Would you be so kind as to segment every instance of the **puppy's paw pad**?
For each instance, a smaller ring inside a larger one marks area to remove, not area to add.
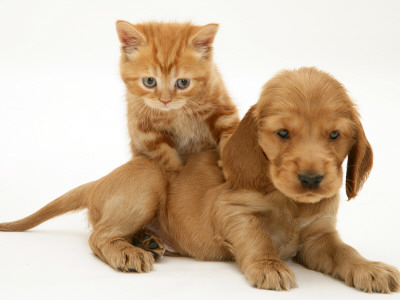
[[[153,240],[152,240],[148,243],[147,248],[153,250],[159,248],[159,245]]]
[[[141,248],[142,246],[142,244],[139,239],[135,238],[133,238],[132,243],[134,246]]]
[[[163,242],[161,238],[160,238],[153,232],[149,230],[146,229],[141,231],[134,236],[132,240],[133,245],[142,249],[150,252],[155,260],[156,261],[160,260],[163,255],[164,255],[165,251],[165,247]]]

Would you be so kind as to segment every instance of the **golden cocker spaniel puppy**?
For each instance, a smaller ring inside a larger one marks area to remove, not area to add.
[[[248,112],[222,152],[222,161],[228,180],[225,184],[218,185],[222,180],[219,170],[213,166],[217,158],[208,152],[189,157],[185,168],[170,188],[169,200],[161,210],[160,221],[168,239],[179,253],[201,259],[235,259],[251,283],[258,288],[278,290],[285,290],[296,286],[294,275],[284,261],[290,257],[308,268],[328,274],[345,281],[349,285],[367,292],[380,292],[387,293],[400,290],[400,274],[396,268],[379,262],[373,262],[364,258],[354,249],[341,240],[335,227],[339,201],[338,191],[342,184],[342,163],[347,156],[346,191],[349,199],[354,198],[367,178],[373,163],[372,149],[366,137],[357,112],[344,87],[330,75],[314,68],[302,68],[298,70],[281,72],[265,84],[259,101]]]

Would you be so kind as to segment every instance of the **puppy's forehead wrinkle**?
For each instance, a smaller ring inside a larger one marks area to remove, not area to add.
[[[330,112],[349,118],[351,113],[355,111],[354,105],[347,94],[346,89],[335,79],[329,75],[314,68],[304,68],[294,71],[283,71],[264,85],[263,91],[261,94],[259,105],[259,117],[263,118],[273,114],[278,114],[284,112],[301,112],[301,115],[316,116]]]
[[[281,127],[289,130],[301,126],[309,126],[313,127],[317,126],[320,128],[328,128],[337,125],[341,127],[353,127],[356,125],[349,126],[348,122],[353,123],[351,112],[348,106],[342,105],[325,105],[321,103],[314,102],[314,103],[309,102],[307,106],[294,102],[285,101],[285,102],[279,101],[266,106],[266,108],[261,110],[259,114],[259,120],[260,128],[270,127],[268,128]],[[338,128],[332,128],[333,130]]]

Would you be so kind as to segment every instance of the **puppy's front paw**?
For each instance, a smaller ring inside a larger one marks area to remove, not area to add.
[[[271,290],[275,290],[279,291],[297,287],[295,276],[293,272],[283,261],[277,260],[266,260],[252,264],[246,269],[245,274],[247,278],[253,286],[258,288]]]
[[[399,291],[400,285],[400,272],[394,267],[378,262],[368,262],[357,265],[353,265],[351,269],[348,271],[347,276],[343,279],[347,285],[352,286],[361,290],[365,292],[371,292],[386,293],[395,292]]]

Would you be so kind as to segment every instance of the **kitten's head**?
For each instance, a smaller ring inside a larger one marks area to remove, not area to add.
[[[134,98],[135,102],[143,103],[148,107],[163,111],[178,109],[186,106],[196,106],[201,105],[207,90],[207,84],[212,66],[212,43],[219,27],[216,23],[203,26],[195,26],[189,23],[146,23],[133,25],[125,21],[117,21],[116,26],[121,45],[121,75],[127,87],[128,91]]]

